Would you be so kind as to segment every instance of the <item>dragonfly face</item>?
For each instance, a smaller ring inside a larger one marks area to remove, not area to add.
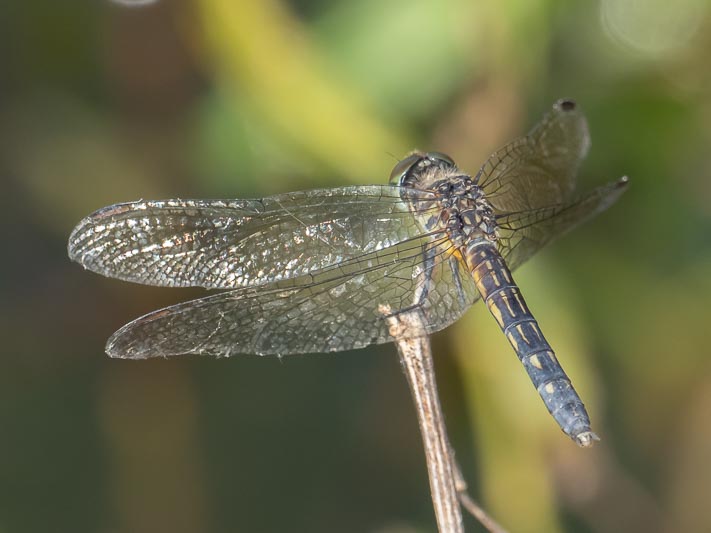
[[[561,100],[531,132],[493,154],[473,178],[460,170],[446,154],[415,152],[394,166],[389,185],[354,186],[290,193],[252,200],[176,200],[131,202],[103,208],[81,221],[69,237],[69,257],[93,271],[123,280],[162,286],[196,286],[227,291],[151,313],[124,326],[109,339],[106,349],[111,357],[142,358],[194,353],[221,356],[248,353],[281,355],[346,350],[392,341],[386,319],[379,310],[384,305],[396,313],[417,308],[431,333],[456,321],[478,298],[482,298],[516,351],[547,406],[565,432],[582,444],[592,438],[586,411],[514,284],[511,271],[556,237],[612,204],[626,187],[626,178],[583,194],[575,193],[575,175],[589,145],[586,120],[573,101]]]

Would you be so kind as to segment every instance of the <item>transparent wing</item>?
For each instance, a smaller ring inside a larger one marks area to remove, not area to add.
[[[325,269],[313,275],[280,281],[257,287],[245,287],[177,305],[151,313],[124,326],[109,339],[106,350],[111,357],[136,358],[185,354],[203,354],[223,356],[245,353],[286,355],[290,354],[347,350],[392,340],[384,316],[378,309],[381,304],[390,306],[393,312],[416,308],[422,312],[429,332],[441,329],[455,321],[479,297],[473,282],[460,262],[456,260],[450,243],[443,237],[431,239],[419,237],[377,252],[372,252]]]
[[[417,235],[420,231],[407,205],[401,201],[398,186],[356,186],[291,193],[253,200],[188,200],[142,201],[120,204],[101,209],[80,222],[70,236],[68,248],[70,258],[80,263],[88,269],[106,276],[144,284],[164,286],[198,286],[208,288],[232,288],[258,285],[301,276],[320,270],[361,254],[381,250]],[[409,193],[410,197],[433,198],[431,193],[417,191]]]
[[[511,270],[517,267],[549,242],[604,210],[617,200],[627,187],[628,179],[624,177],[617,181],[597,188],[571,202],[533,210],[496,215],[500,238],[498,242],[499,250]]]
[[[475,178],[496,211],[506,213],[530,211],[569,203],[575,188],[575,177],[580,163],[587,153],[590,143],[586,120],[579,108],[571,100],[560,100],[554,104],[553,108],[529,134],[512,142],[496,152],[487,160]]]

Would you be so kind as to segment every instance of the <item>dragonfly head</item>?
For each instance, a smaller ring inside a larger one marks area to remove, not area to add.
[[[397,163],[391,172],[389,180],[389,184],[403,186],[412,186],[423,172],[434,167],[444,170],[456,167],[455,163],[448,155],[438,152],[415,152]]]

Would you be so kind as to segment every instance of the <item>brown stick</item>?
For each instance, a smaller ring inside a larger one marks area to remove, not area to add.
[[[464,533],[462,517],[453,475],[452,460],[442,413],[437,392],[431,354],[424,324],[418,312],[407,312],[393,315],[388,307],[382,306],[378,310],[385,315],[391,335],[395,338],[402,366],[405,372],[415,405],[427,463],[432,497],[439,533]]]
[[[462,533],[463,527],[460,503],[488,530],[494,533],[506,533],[503,529],[484,512],[466,492],[467,486],[457,465],[449,441],[440,404],[434,371],[431,347],[424,322],[420,313],[416,311],[393,314],[388,306],[380,306],[379,311],[385,316],[399,353],[401,363],[405,372],[414,402],[422,437],[428,470],[432,497],[439,533]]]

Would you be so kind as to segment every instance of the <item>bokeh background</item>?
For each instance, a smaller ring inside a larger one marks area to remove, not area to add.
[[[632,187],[612,209],[547,249],[519,270],[516,279],[587,405],[602,441],[592,450],[580,450],[558,430],[485,307],[476,305],[459,323],[434,337],[438,378],[450,433],[473,495],[511,532],[711,532],[711,225],[711,6],[707,1],[399,0],[176,0],[157,2],[90,0],[4,0],[0,16],[0,532],[425,532],[435,527],[420,439],[409,395],[392,345],[347,353],[274,359],[242,356],[224,360],[193,358],[137,362],[108,360],[103,343],[121,324],[152,309],[203,295],[202,291],[147,288],[98,277],[67,261],[65,246],[72,226],[101,205],[143,198],[242,198],[321,186],[385,182],[393,163],[413,148],[444,151],[473,173],[493,149],[527,130],[558,97],[575,97],[588,115],[594,145],[580,175],[583,188],[629,175]],[[468,532],[481,529],[467,517]]]

